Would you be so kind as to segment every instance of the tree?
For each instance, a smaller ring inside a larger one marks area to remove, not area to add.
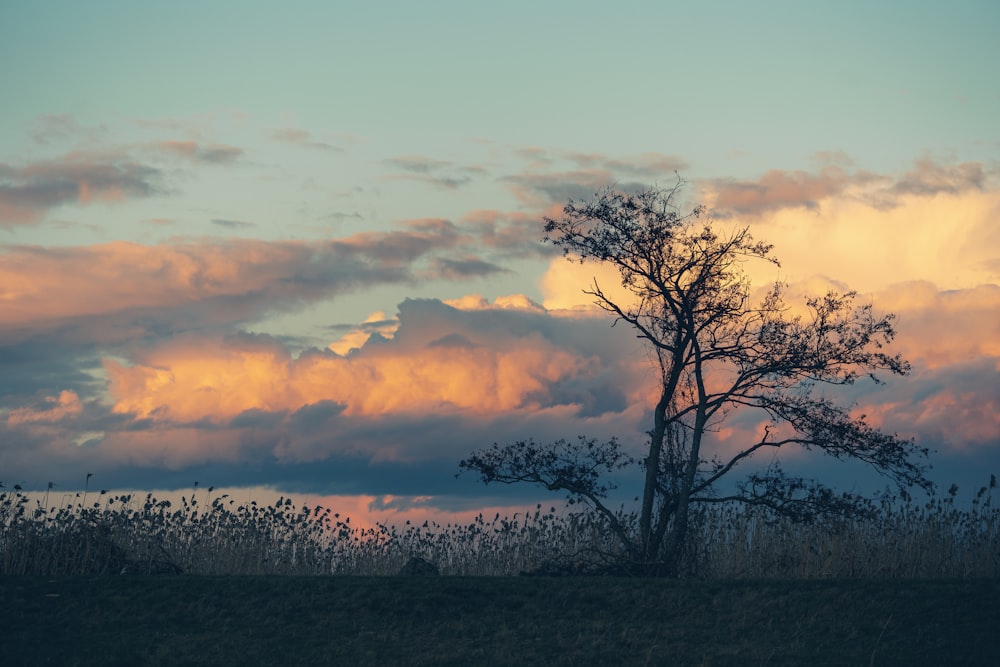
[[[878,371],[905,376],[910,364],[884,349],[894,339],[893,314],[877,316],[870,305],[856,305],[856,293],[829,293],[806,301],[808,315],[793,315],[783,299],[784,285],[777,281],[755,300],[745,265],[749,260],[777,263],[770,245],[754,240],[747,227],[722,232],[712,221],[704,222],[704,207],[683,214],[675,204],[682,182],[669,189],[648,189],[632,194],[606,189],[589,202],[568,202],[560,219],[545,218],[545,241],[561,248],[570,261],[607,263],[616,269],[630,300],[614,299],[595,281],[586,292],[618,322],[629,324],[652,352],[659,374],[658,393],[651,397],[653,423],[643,459],[632,458],[615,438],[605,443],[588,438],[544,444],[528,440],[478,451],[460,463],[461,468],[477,472],[485,483],[533,482],[587,503],[603,517],[622,543],[627,568],[636,573],[678,575],[678,560],[688,538],[692,506],[702,503],[737,502],[805,520],[824,513],[849,513],[865,507],[865,497],[835,491],[817,481],[790,476],[776,463],[744,475],[728,493],[720,493],[720,480],[745,469],[755,454],[795,446],[837,458],[863,461],[904,489],[915,485],[932,491],[924,460],[928,452],[909,440],[881,432],[816,388],[826,385],[848,385],[865,376],[878,383]],[[642,492],[636,512],[614,512],[606,501],[612,485],[601,478],[624,467],[642,470]],[[711,434],[735,413],[758,412],[764,426],[724,456],[713,450]]]

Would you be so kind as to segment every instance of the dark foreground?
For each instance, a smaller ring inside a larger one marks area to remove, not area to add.
[[[1000,581],[681,581],[595,578],[390,578],[111,576],[66,578],[0,577],[0,661],[8,665],[437,665],[1000,665]]]

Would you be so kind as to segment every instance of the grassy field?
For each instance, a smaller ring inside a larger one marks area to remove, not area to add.
[[[596,578],[474,577],[217,577],[181,576],[0,577],[0,657],[8,665],[402,665],[1000,665],[1000,582],[996,580],[659,580]]]
[[[412,524],[360,527],[329,508],[300,506],[283,497],[273,504],[236,504],[230,497],[199,489],[173,503],[145,494],[84,494],[55,505],[47,496],[31,498],[17,487],[0,491],[0,575],[34,575],[45,576],[162,573],[236,576],[292,575],[381,576],[396,574],[412,555],[434,562],[442,574],[464,576],[509,576],[555,564],[600,566],[621,557],[621,546],[600,516],[593,512],[558,512],[553,506],[508,517],[477,517],[467,525]],[[813,522],[796,522],[766,510],[719,503],[691,515],[690,541],[677,566],[682,577],[701,579],[773,579],[1000,578],[1000,508],[992,505],[993,480],[965,507],[956,506],[954,494],[920,504],[910,499],[873,506],[871,513],[851,517],[817,516]]]

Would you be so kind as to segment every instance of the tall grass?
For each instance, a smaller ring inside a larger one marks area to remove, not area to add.
[[[733,506],[715,508],[695,521],[697,537],[690,541],[685,566],[688,575],[725,578],[737,577],[828,578],[860,577],[935,578],[995,577],[1000,575],[1000,508],[993,507],[989,488],[983,486],[969,508],[961,509],[954,494],[919,504],[910,499],[884,500],[869,512],[855,517],[828,517],[805,523]]]
[[[0,574],[107,574],[137,573],[395,575],[410,556],[419,556],[437,565],[443,575],[512,575],[527,571],[569,572],[612,562],[620,547],[597,516],[584,512],[557,512],[555,508],[491,519],[481,515],[467,525],[432,523],[359,527],[330,509],[296,504],[284,497],[271,504],[237,503],[225,494],[212,499],[212,489],[193,492],[176,503],[145,495],[82,494],[54,508],[17,488],[0,490]],[[919,505],[910,498],[884,501],[863,517],[824,518],[799,524],[758,509],[724,504],[706,507],[693,516],[693,537],[681,568],[685,576],[716,578],[939,577],[995,577],[1000,575],[1000,508],[992,507],[992,488],[983,487],[968,509],[959,508],[954,494]]]

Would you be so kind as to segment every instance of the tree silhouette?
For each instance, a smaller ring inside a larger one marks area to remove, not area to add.
[[[653,353],[660,379],[657,395],[652,396],[653,422],[643,459],[631,458],[616,438],[603,443],[589,438],[544,444],[528,440],[481,450],[460,462],[461,468],[477,472],[485,483],[529,482],[564,491],[596,508],[624,545],[624,566],[637,573],[675,575],[688,538],[692,504],[734,502],[766,507],[797,519],[809,519],[821,513],[849,513],[865,508],[867,498],[835,491],[817,481],[790,476],[776,463],[745,475],[726,495],[719,492],[719,481],[745,466],[755,454],[795,446],[837,458],[862,460],[904,489],[915,485],[932,491],[924,460],[928,452],[910,440],[882,433],[815,388],[824,385],[848,385],[865,376],[878,383],[877,371],[904,376],[910,364],[884,349],[894,339],[893,315],[876,315],[870,305],[856,305],[855,293],[829,293],[806,301],[808,315],[792,315],[783,298],[784,284],[775,282],[755,301],[745,265],[749,260],[777,263],[768,244],[754,240],[746,226],[724,233],[704,217],[702,206],[684,215],[675,204],[682,182],[669,189],[647,189],[634,194],[605,189],[588,202],[569,201],[559,219],[545,218],[545,240],[560,247],[570,261],[607,263],[617,269],[629,300],[613,299],[596,281],[585,292],[618,321],[630,325]],[[614,512],[606,503],[611,484],[601,479],[611,472],[630,467],[642,468],[644,481],[637,513]],[[710,434],[735,413],[756,412],[764,425],[740,444],[737,453],[714,451]]]

